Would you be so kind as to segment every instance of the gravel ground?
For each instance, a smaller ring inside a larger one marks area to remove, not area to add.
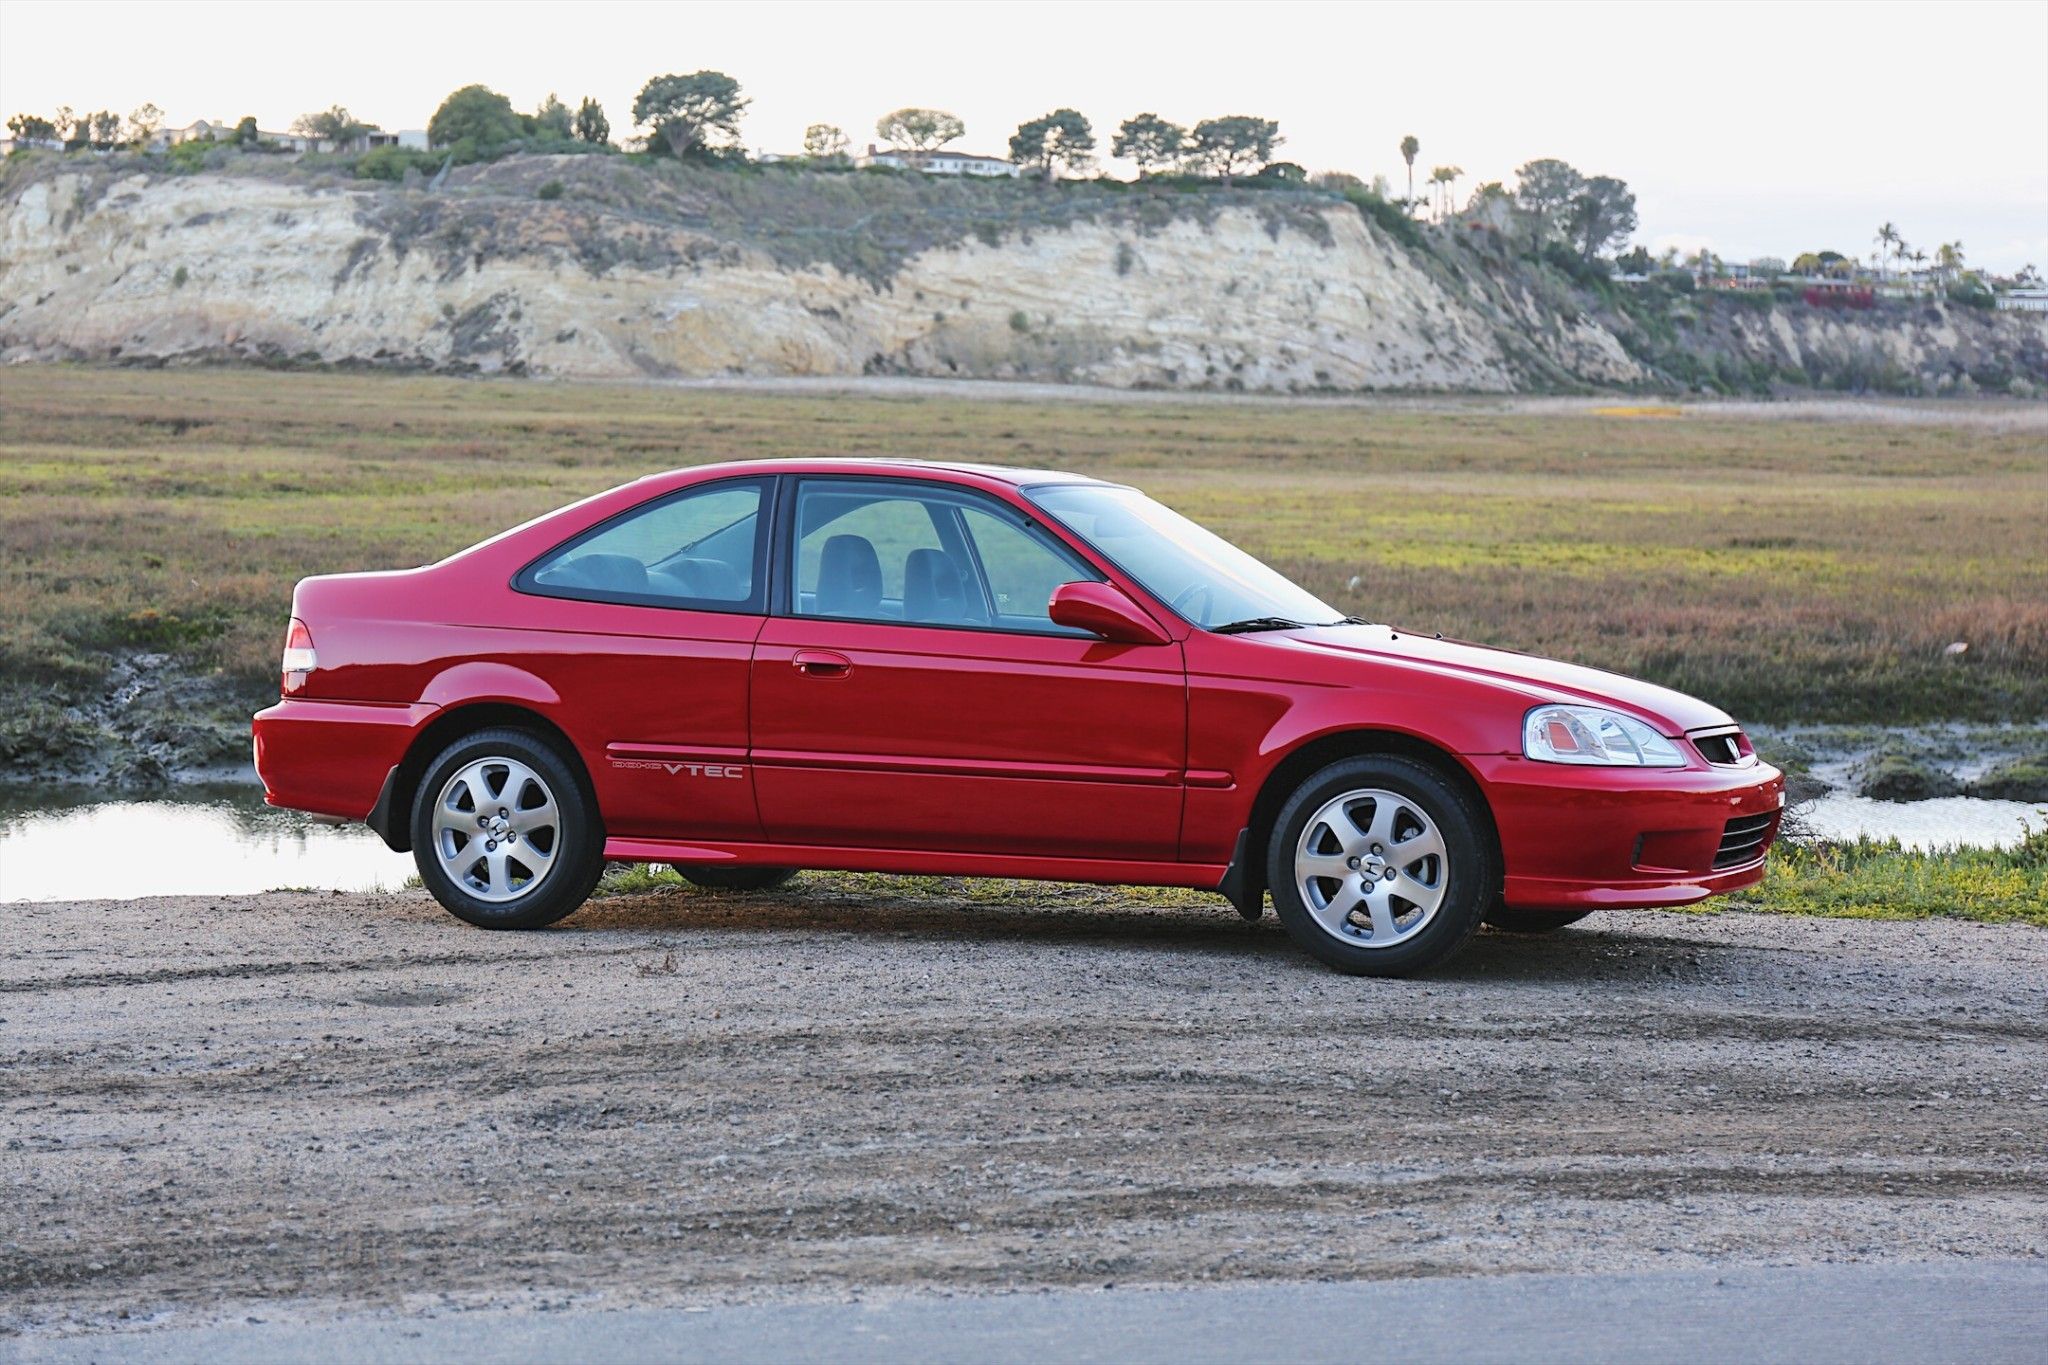
[[[0,1332],[44,1333],[478,1308],[631,1307],[1043,1287],[1679,1269],[1761,1263],[2048,1258],[2048,933],[2022,927],[1787,919],[1744,914],[1609,914],[1545,940],[1483,934],[1446,973],[1411,983],[1340,978],[1293,950],[1274,923],[1081,888],[1051,888],[1033,905],[990,905],[927,881],[885,897],[819,875],[767,899],[656,892],[597,903],[548,933],[492,934],[460,926],[420,894],[310,894],[10,906],[0,1001]]]

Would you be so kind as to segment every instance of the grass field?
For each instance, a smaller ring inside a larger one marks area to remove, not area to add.
[[[1706,696],[1753,722],[2037,718],[2048,712],[2048,445],[2038,424],[1786,420],[1707,410],[1516,411],[1506,407],[982,399],[971,396],[794,393],[224,370],[166,371],[22,366],[0,374],[0,692],[91,687],[117,650],[155,648],[240,679],[253,697],[270,687],[292,583],[303,574],[425,563],[539,512],[652,470],[730,458],[819,454],[892,455],[1057,466],[1135,483],[1260,554],[1348,613],[1628,671]]]

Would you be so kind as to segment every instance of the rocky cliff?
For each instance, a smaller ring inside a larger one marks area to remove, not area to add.
[[[171,174],[143,163],[82,167],[57,159],[11,168],[0,185],[0,359],[241,360],[590,376],[919,374],[1162,387],[1270,390],[1510,390],[1825,382],[1845,368],[1929,384],[1973,373],[2002,385],[2041,377],[2042,324],[1945,307],[1849,318],[1794,306],[1720,314],[1703,301],[1678,318],[1648,317],[1477,234],[1390,232],[1346,201],[1304,191],[1167,196],[1076,187],[934,185],[921,179],[693,171],[587,158],[532,158],[465,170],[438,188],[265,173]]]

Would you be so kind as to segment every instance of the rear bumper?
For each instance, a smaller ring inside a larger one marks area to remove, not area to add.
[[[427,703],[391,704],[322,701],[287,698],[254,716],[252,729],[256,768],[269,805],[359,821],[368,819],[377,806],[390,773],[401,760],[420,726],[439,708]]]
[[[1534,909],[1648,908],[1691,904],[1760,882],[1783,802],[1783,775],[1768,765],[1650,770],[1570,768],[1507,755],[1472,759],[1486,790],[1500,836],[1506,875],[1503,899],[1512,907]],[[1742,860],[1716,866],[1731,819],[1770,816],[1761,844],[1740,850]]]

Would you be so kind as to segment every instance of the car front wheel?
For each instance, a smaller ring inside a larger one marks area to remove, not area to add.
[[[1432,766],[1407,757],[1380,755],[1337,761],[1310,777],[1289,797],[1276,822],[1269,853],[1268,882],[1280,919],[1294,940],[1318,959],[1349,974],[1402,977],[1428,968],[1449,957],[1470,938],[1501,889],[1498,862],[1485,818],[1471,797]]]
[[[493,728],[465,737],[446,748],[428,767],[415,794],[411,818],[414,858],[424,885],[448,911],[470,923],[485,928],[530,929],[552,924],[584,904],[603,869],[601,828],[568,761],[543,739],[521,730]]]

